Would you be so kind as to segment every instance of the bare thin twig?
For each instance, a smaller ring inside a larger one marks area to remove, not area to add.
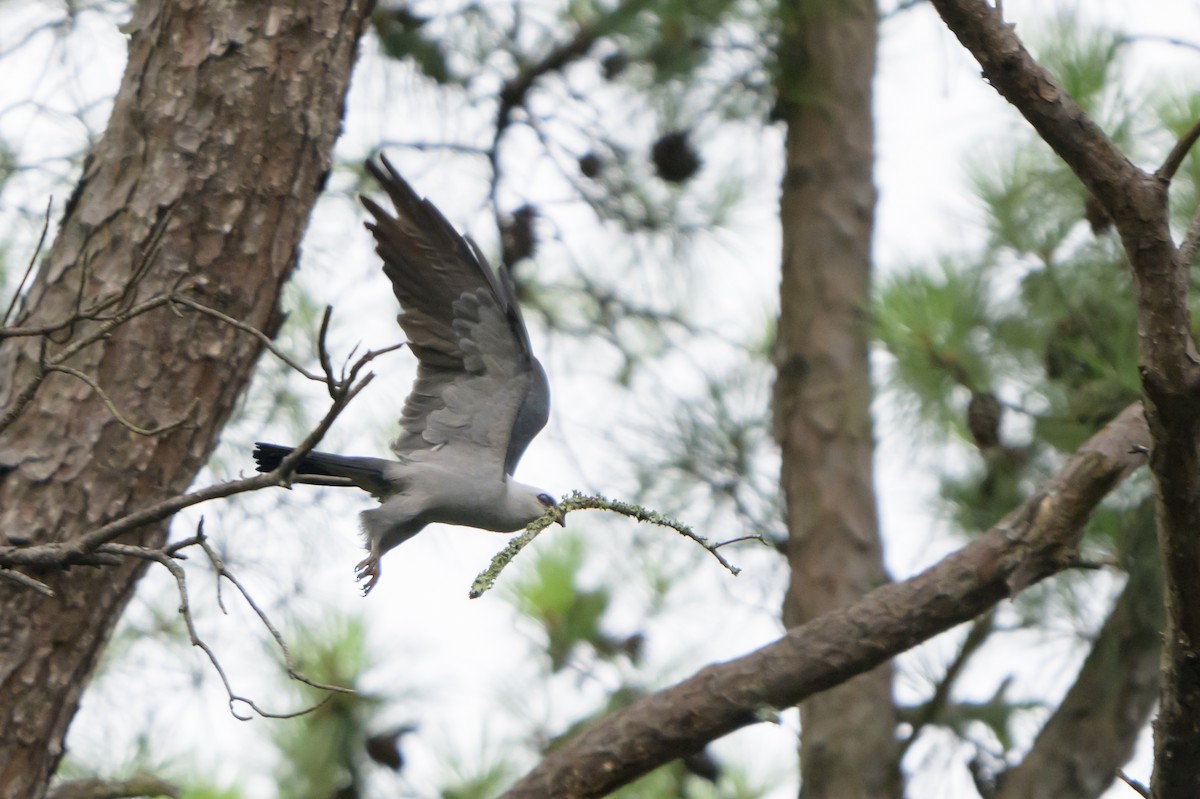
[[[1172,180],[1175,174],[1190,150],[1200,136],[1200,120],[1197,120],[1178,140],[1161,166],[1154,175],[1160,179],[1168,182]]]
[[[286,671],[289,677],[317,689],[326,691],[351,694],[355,693],[354,689],[316,681],[299,672],[293,660],[289,649],[282,635],[255,601],[245,587],[225,565],[223,561],[208,542],[201,529],[194,538],[195,544],[201,547],[219,578],[227,580],[234,586],[268,631],[284,657]]]
[[[1190,41],[1176,37],[1166,35],[1150,34],[1126,34],[1121,37],[1124,42],[1129,43],[1145,42],[1158,43],[1164,43],[1173,46],[1200,52],[1200,43]]]
[[[46,355],[48,340],[43,338],[39,344],[38,367],[33,376],[29,381],[11,400],[3,415],[0,415],[0,433],[14,422],[33,398],[38,388],[46,376]]]
[[[1117,769],[1116,776],[1123,782],[1145,799],[1150,799],[1151,794],[1149,788],[1142,783],[1132,778],[1122,769]]]
[[[774,546],[761,534],[751,534],[740,536],[713,544],[711,545],[711,549],[715,550],[730,545],[750,541],[754,541],[767,546]]]
[[[288,355],[269,337],[259,329],[191,299],[175,295],[171,300],[173,304],[181,305],[217,319],[258,339],[272,354],[289,367],[309,380],[325,383],[326,379],[309,371]]]
[[[337,380],[334,374],[327,346],[327,335],[331,319],[332,307],[327,305],[323,314],[318,337],[318,356],[321,367],[325,374],[325,380],[332,397]]]
[[[51,197],[48,201],[38,242],[22,276],[14,290],[13,296],[0,322],[0,327],[6,326],[26,284],[32,272],[45,241],[47,235],[53,198]]]
[[[410,149],[424,152],[431,151],[446,151],[460,154],[482,156],[487,156],[488,152],[485,148],[474,145],[450,142],[405,141],[397,140],[384,140],[377,145],[376,150],[384,150],[389,148]]]
[[[122,414],[108,394],[101,388],[97,382],[84,373],[71,367],[60,365],[50,365],[46,367],[46,372],[60,372],[75,377],[89,386],[99,397],[116,420],[122,425],[137,435],[144,436],[155,436],[182,426],[191,420],[199,405],[199,400],[193,400],[187,411],[178,420],[152,428],[144,428],[135,424]]]
[[[54,597],[55,593],[49,586],[31,577],[20,572],[5,568],[0,568],[0,580],[7,580],[23,587],[32,589],[37,591],[48,597]]]
[[[227,693],[230,712],[236,718],[243,721],[251,720],[254,716],[238,712],[238,704],[246,705],[261,717],[282,719],[298,717],[314,711],[327,701],[329,697],[314,705],[303,710],[285,713],[277,713],[265,710],[250,698],[235,693],[227,674],[213,650],[196,632],[190,608],[185,572],[176,560],[159,549],[124,544],[108,543],[102,545],[97,551],[106,554],[112,554],[146,560],[157,563],[165,567],[175,579],[180,600],[179,612],[185,622],[190,642],[203,651],[221,680]]]
[[[142,279],[148,274],[155,259],[161,250],[161,245],[170,221],[174,213],[174,204],[160,208],[153,227],[145,244],[141,249],[141,255],[134,269],[119,294],[114,298],[106,299],[100,303],[100,307],[106,307],[112,304],[124,304],[132,298]]]

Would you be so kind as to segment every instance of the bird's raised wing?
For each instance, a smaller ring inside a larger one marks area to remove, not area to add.
[[[379,164],[368,160],[366,167],[393,201],[395,218],[368,197],[361,200],[375,220],[365,224],[376,238],[377,250],[401,308],[398,320],[420,365],[401,417],[402,432],[391,447],[400,456],[451,446],[476,450],[475,457],[493,459],[510,475],[528,444],[546,423],[549,407],[548,385],[543,368],[533,356],[510,276],[504,268],[495,273],[473,242],[461,237],[433,205],[419,197],[382,155]]]

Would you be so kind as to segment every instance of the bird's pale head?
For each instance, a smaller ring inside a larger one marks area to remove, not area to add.
[[[518,514],[523,520],[519,526],[524,526],[545,514],[547,510],[557,504],[555,498],[550,494],[539,488],[515,482],[510,483],[509,495],[510,501],[510,508]],[[559,524],[563,524],[562,519],[558,519]]]

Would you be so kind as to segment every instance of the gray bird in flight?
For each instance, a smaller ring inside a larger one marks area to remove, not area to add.
[[[507,268],[494,272],[474,242],[460,235],[430,202],[420,198],[382,155],[381,166],[370,160],[365,166],[393,201],[395,218],[366,196],[361,200],[375,220],[367,223],[400,307],[399,323],[418,362],[417,376],[400,416],[401,434],[390,446],[396,460],[312,452],[295,468],[295,482],[359,487],[376,497],[382,505],[360,514],[369,554],[355,570],[367,594],[380,578],[380,557],[434,522],[474,527],[499,532],[515,532],[543,514],[556,500],[546,492],[511,479],[520,457],[549,418],[549,389],[544,369],[534,356]],[[271,472],[293,448],[259,442],[254,452],[258,472]]]

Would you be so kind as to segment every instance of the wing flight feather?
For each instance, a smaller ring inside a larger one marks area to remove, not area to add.
[[[402,311],[397,318],[419,363],[416,379],[401,414],[401,433],[391,446],[399,457],[446,447],[473,449],[472,456],[493,461],[510,475],[529,442],[544,426],[548,416],[549,394],[544,372],[533,354],[508,271],[494,272],[474,243],[460,235],[431,203],[420,198],[382,155],[379,164],[369,160],[365,166],[391,198],[395,217],[366,196],[361,201],[375,219],[367,223]]]

